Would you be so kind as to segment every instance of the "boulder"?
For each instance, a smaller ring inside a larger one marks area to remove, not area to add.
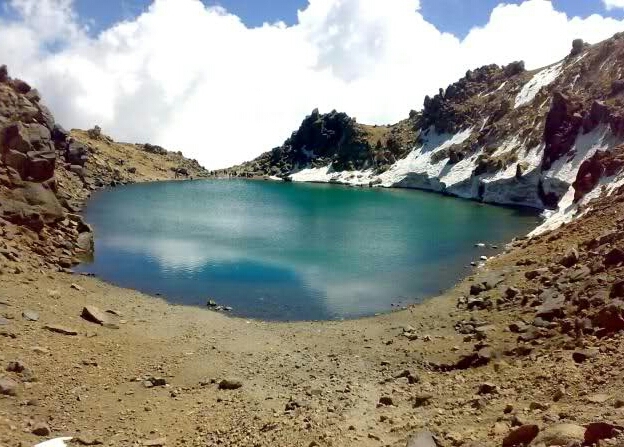
[[[41,157],[35,158],[29,161],[28,167],[27,176],[36,182],[43,182],[50,179],[54,176],[55,164],[55,156],[53,152],[51,156],[45,157]]]
[[[586,45],[583,39],[578,38],[573,40],[572,45],[572,50],[571,48],[570,56],[575,56],[581,53],[585,47]]]
[[[576,424],[562,423],[560,424],[556,424],[543,430],[535,440],[534,443],[537,445],[543,444],[547,447],[554,446],[566,446],[572,443],[583,443],[585,436],[585,428]]]
[[[599,354],[599,350],[596,348],[590,348],[586,349],[580,350],[575,351],[572,355],[573,359],[576,363],[582,363],[590,359],[596,358]]]
[[[536,316],[543,319],[547,321],[551,321],[556,318],[561,318],[565,316],[565,297],[560,295],[556,295],[550,294],[544,302],[537,310]]]
[[[596,328],[600,328],[599,335],[606,335],[624,330],[624,301],[616,299],[596,312],[591,319],[592,325]]]
[[[600,440],[606,439],[610,439],[617,436],[618,432],[623,430],[624,428],[620,426],[616,426],[612,424],[603,422],[589,423],[585,428],[586,428],[584,436],[585,445],[597,445]]]
[[[611,249],[605,256],[604,259],[604,265],[607,267],[618,266],[624,263],[624,250],[618,247]]]
[[[28,167],[28,157],[25,153],[12,149],[8,149],[4,157],[4,161],[6,165],[16,170],[19,174],[20,178],[25,179]]]
[[[563,266],[568,268],[573,266],[578,262],[579,258],[579,254],[577,249],[573,247],[569,249],[563,257],[559,260],[559,264]]]
[[[235,390],[240,388],[243,386],[242,381],[241,381],[237,379],[223,379],[219,384],[218,388],[221,390]]]
[[[539,432],[539,427],[536,425],[530,425],[526,424],[528,425],[523,425],[509,432],[507,436],[503,439],[502,446],[507,447],[527,446],[538,436]]]

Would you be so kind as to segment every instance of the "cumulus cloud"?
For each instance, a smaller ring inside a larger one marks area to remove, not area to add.
[[[609,10],[620,8],[624,9],[624,0],[603,0],[605,7]]]
[[[463,75],[467,69],[490,63],[502,64],[523,58],[531,69],[551,63],[567,55],[574,37],[594,43],[624,29],[624,22],[595,15],[584,19],[567,17],[546,0],[527,0],[519,5],[501,4],[492,11],[488,24],[474,29],[462,40],[440,31],[421,16],[419,0],[312,0],[298,15],[298,21],[293,27],[278,22],[251,29],[221,7],[206,6],[199,0],[155,0],[141,16],[118,23],[96,36],[90,34],[74,11],[71,0],[9,0],[9,11],[0,18],[0,61],[9,65],[11,72],[37,86],[60,122],[66,126],[86,128],[97,124],[118,140],[156,143],[183,152],[213,169],[228,166],[251,158],[281,143],[313,108],[342,110],[364,122],[378,124],[394,122],[406,117],[409,110],[421,108],[424,95],[431,94]]]

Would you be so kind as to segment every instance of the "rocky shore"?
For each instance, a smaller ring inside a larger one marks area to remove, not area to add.
[[[575,214],[556,229],[511,243],[502,255],[487,260],[483,267],[443,295],[403,311],[372,318],[341,322],[271,323],[233,318],[205,309],[169,305],[162,300],[71,273],[71,266],[91,251],[92,232],[78,214],[90,192],[131,182],[207,176],[197,163],[155,146],[114,143],[99,130],[65,132],[54,120],[35,91],[0,68],[0,282],[0,446],[29,446],[50,438],[69,437],[76,445],[181,446],[432,446],[624,445],[624,187],[619,182],[623,164],[622,147],[615,145],[579,160],[553,148],[548,157],[579,162],[570,189]],[[459,112],[443,101],[461,96],[473,83],[472,75],[441,98],[429,100],[429,108],[449,122]],[[565,107],[565,113],[557,113],[558,148],[565,142],[569,123],[578,123],[577,109]],[[508,68],[496,75],[532,77],[517,68]],[[463,143],[447,147],[449,154],[469,148]],[[549,109],[561,110],[557,99]],[[611,130],[619,121],[608,118]],[[616,97],[608,106],[616,110]]]

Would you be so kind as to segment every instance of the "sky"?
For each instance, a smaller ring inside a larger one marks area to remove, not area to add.
[[[0,63],[8,64],[10,73],[36,86],[60,123],[67,127],[89,128],[96,124],[118,141],[155,143],[195,158],[210,169],[226,167],[254,157],[282,143],[312,109],[344,111],[364,123],[387,124],[405,118],[411,109],[421,109],[424,97],[457,80],[469,69],[491,63],[503,64],[522,59],[530,70],[556,62],[567,55],[575,37],[594,44],[624,29],[624,0],[371,0],[47,0],[0,0]]]

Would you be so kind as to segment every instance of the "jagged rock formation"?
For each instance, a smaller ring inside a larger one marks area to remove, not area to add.
[[[591,46],[579,39],[573,42],[571,52],[564,60],[539,70],[526,71],[522,62],[515,62],[504,67],[491,65],[467,72],[466,76],[432,97],[426,97],[422,111],[411,111],[408,119],[392,126],[364,126],[336,112],[323,116],[316,111],[304,120],[300,129],[281,146],[251,162],[230,169],[229,173],[245,175],[271,175],[294,181],[334,182],[352,185],[419,188],[492,203],[528,206],[540,209],[568,209],[568,214],[575,213],[573,184],[579,167],[598,151],[608,151],[624,141],[624,82],[618,69],[624,59],[624,34],[620,33],[601,43]],[[310,128],[317,129],[326,139],[320,139]]]
[[[175,153],[150,145],[128,145],[116,143],[104,134],[98,126],[86,132],[79,131],[69,132],[56,123],[51,113],[41,102],[41,95],[24,81],[10,77],[6,66],[0,66],[0,237],[0,255],[9,260],[16,260],[24,249],[38,255],[42,263],[62,268],[68,268],[78,263],[78,257],[89,254],[94,246],[90,228],[77,213],[90,193],[98,188],[142,180],[206,176],[207,172],[194,160],[187,160],[179,153]]]

